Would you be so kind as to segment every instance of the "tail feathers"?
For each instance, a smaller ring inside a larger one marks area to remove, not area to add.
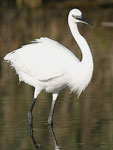
[[[4,58],[4,60],[9,61],[9,62],[13,59],[13,55],[14,51],[12,52],[7,54]]]
[[[10,54],[7,54],[4,58],[4,60],[9,61],[11,60],[10,56],[11,58]]]

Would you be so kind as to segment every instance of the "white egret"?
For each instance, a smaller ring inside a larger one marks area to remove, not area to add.
[[[87,20],[82,17],[82,14],[80,10],[76,9],[72,9],[69,13],[68,18],[68,23],[72,34],[75,40],[79,46],[81,50],[82,56],[82,60],[80,61],[72,52],[62,45],[56,41],[52,40],[48,38],[43,38],[37,39],[30,44],[24,46],[8,54],[4,57],[5,60],[11,63],[11,66],[15,68],[16,72],[19,76],[19,80],[24,82],[34,87],[35,88],[34,93],[34,97],[33,102],[28,114],[29,121],[30,127],[32,128],[33,124],[32,123],[32,111],[36,101],[36,99],[39,94],[42,90],[44,90],[49,93],[52,93],[52,103],[50,113],[48,119],[48,124],[52,124],[52,119],[55,103],[60,90],[66,87],[69,87],[71,92],[75,92],[76,91],[78,95],[78,97],[81,93],[86,87],[90,81],[92,77],[93,69],[93,60],[91,52],[89,47],[86,41],[83,36],[79,33],[77,25],[78,21],[79,22],[91,25]],[[33,132],[31,128],[31,136],[32,136]]]

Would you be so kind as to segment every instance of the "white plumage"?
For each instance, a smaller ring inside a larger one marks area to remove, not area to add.
[[[11,64],[16,70],[16,71],[19,76],[20,81],[23,81],[35,87],[35,88],[44,89],[48,92],[53,92],[53,91],[57,92],[63,87],[70,84],[69,82],[68,84],[68,79],[71,74],[71,72],[74,65],[75,69],[76,69],[77,65],[76,67],[77,63],[79,66],[79,60],[74,56],[72,52],[67,49],[57,42],[47,38],[41,38],[37,40],[36,39],[35,43],[27,45],[17,50],[10,53],[5,56],[5,60],[7,60],[12,63]],[[70,78],[72,81],[71,77]]]
[[[48,92],[53,93],[57,93],[63,88],[67,86],[70,87],[71,92],[72,91],[76,91],[79,96],[81,93],[85,88],[89,82],[92,76],[93,66],[92,56],[88,45],[84,38],[79,34],[77,27],[77,22],[82,22],[76,18],[76,16],[80,18],[82,15],[80,11],[76,9],[74,9],[70,11],[68,19],[69,25],[72,33],[79,46],[81,49],[83,57],[82,61],[80,62],[78,58],[69,50],[65,47],[59,43],[55,41],[48,38],[43,38],[37,39],[30,44],[26,45],[21,48],[14,51],[6,55],[4,59],[10,62],[13,67],[14,67],[16,71],[19,76],[20,81],[23,81],[28,84],[32,86],[36,89],[34,98],[35,97],[36,98],[39,92],[40,91],[44,89]]]

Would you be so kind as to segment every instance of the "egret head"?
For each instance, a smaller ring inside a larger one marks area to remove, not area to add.
[[[69,17],[68,15],[69,20],[75,23],[79,22],[84,23],[89,25],[93,25],[92,24],[88,22],[85,18],[82,17],[82,12],[78,9],[72,9],[69,13]]]

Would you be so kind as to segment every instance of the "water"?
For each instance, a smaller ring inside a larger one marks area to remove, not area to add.
[[[113,28],[102,26],[102,22],[109,21],[113,21],[112,17],[113,11],[111,8],[93,8],[88,10],[83,8],[84,16],[90,20],[95,25],[91,27],[84,25],[79,25],[79,28],[82,34],[87,40],[91,47],[94,59],[95,67],[94,73],[92,81],[85,91],[81,95],[79,101],[76,97],[76,94],[69,94],[69,89],[64,89],[60,94],[57,101],[54,116],[54,131],[61,150],[113,150],[113,49]],[[15,73],[8,64],[3,62],[3,58],[5,54],[36,38],[43,36],[49,37],[58,41],[70,49],[81,59],[81,55],[79,51],[74,49],[79,49],[75,43],[70,33],[67,22],[67,16],[69,9],[49,9],[46,8],[45,10],[41,9],[30,11],[26,11],[18,12],[14,10],[9,10],[8,13],[4,12],[0,22],[0,59],[0,129],[0,150],[29,150],[34,149],[32,142],[29,136],[29,131],[27,115],[28,110],[32,102],[33,92],[33,88],[23,83],[18,83],[18,78]],[[54,148],[52,138],[46,124],[51,104],[51,95],[44,92],[42,92],[39,96],[33,112],[34,120],[34,135],[37,142],[40,145],[39,150],[53,150]]]

